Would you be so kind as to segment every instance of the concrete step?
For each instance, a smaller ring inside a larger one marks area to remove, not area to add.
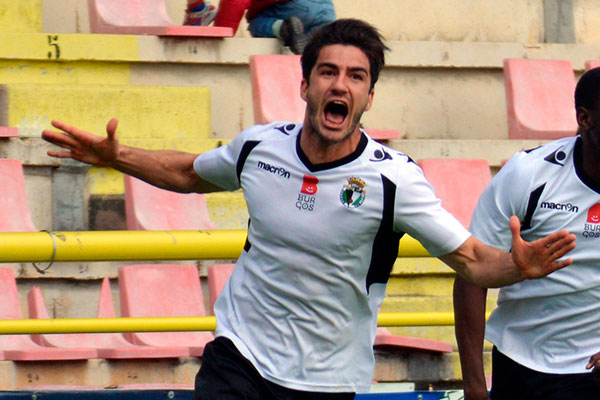
[[[21,1],[9,0],[0,0],[0,32],[42,32],[43,21],[42,0]]]

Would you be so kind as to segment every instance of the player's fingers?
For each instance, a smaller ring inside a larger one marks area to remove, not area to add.
[[[47,141],[58,146],[68,148],[72,148],[78,146],[78,141],[72,137],[61,133],[49,130],[43,130],[42,133],[42,138]]]
[[[57,158],[71,158],[71,152],[69,151],[56,151],[48,150],[47,153],[49,156]]]
[[[63,131],[69,135],[75,137],[79,137],[87,135],[89,135],[89,133],[78,128],[72,125],[56,120],[52,120],[54,121],[51,121],[52,126]]]
[[[549,254],[553,256],[556,259],[561,257],[576,247],[575,239],[576,239],[575,235],[570,235],[562,239],[554,242],[547,246]]]
[[[586,369],[590,369],[594,367],[599,368],[600,368],[600,352],[599,352],[590,357],[590,359],[587,365],[586,364]]]
[[[114,138],[116,131],[118,123],[118,119],[114,118],[112,118],[107,124],[106,129],[108,138],[112,140]]]
[[[554,244],[558,242],[560,246],[573,241],[577,238],[566,230],[562,230],[557,232],[552,233],[545,237],[538,240],[539,245],[546,247],[550,247]]]

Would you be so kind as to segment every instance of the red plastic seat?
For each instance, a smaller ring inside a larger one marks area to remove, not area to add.
[[[205,26],[184,26],[174,23],[168,15],[164,0],[88,0],[90,33],[147,35],[168,36],[221,38],[233,36],[233,29],[229,27]]]
[[[453,215],[466,227],[470,225],[472,213],[482,192],[492,179],[488,161],[479,159],[424,159],[417,162],[426,178],[434,188],[436,196],[442,201],[442,206]]]
[[[119,282],[121,305],[121,314],[125,317],[168,317],[205,316],[204,301],[197,268],[191,265],[149,264],[142,265],[128,265],[119,267]],[[131,342],[139,345],[171,347],[179,347],[183,345],[190,348],[190,356],[201,356],[205,345],[215,337],[211,332],[139,332],[139,333],[125,333],[126,338]]]
[[[214,314],[214,305],[218,296],[225,285],[230,276],[234,270],[235,264],[214,264],[207,267],[207,278],[208,286],[209,302],[212,314]]]
[[[0,137],[17,137],[19,136],[19,132],[18,128],[14,127],[10,127],[0,126]]]
[[[572,66],[569,61],[559,60],[504,59],[504,72],[509,135],[509,139],[532,139],[553,140],[564,137],[575,135],[577,130],[574,102],[575,77]]]
[[[96,350],[99,358],[112,359],[153,358],[170,358],[187,356],[189,352],[188,347],[155,347],[135,345],[127,341],[121,333],[89,333],[73,334],[46,334],[32,335],[33,341],[43,346],[62,348],[91,348]],[[30,318],[39,319],[50,319],[39,287],[33,287],[28,294],[28,304]],[[102,283],[97,318],[114,318],[115,316],[109,280],[105,277]]]
[[[127,228],[131,230],[212,230],[214,226],[209,216],[204,195],[195,193],[186,194],[173,192],[161,189],[128,175],[124,175],[126,220]]]
[[[300,96],[300,86],[302,75],[299,55],[251,55],[249,61],[254,114],[254,123],[259,124],[265,124],[278,121],[303,122],[306,104]],[[378,140],[395,139],[400,136],[397,130],[388,130],[366,129],[367,133],[373,138]]]
[[[600,67],[600,60],[589,60],[585,62],[585,67],[586,71],[595,68]]]
[[[453,345],[450,343],[431,339],[414,337],[401,336],[392,334],[384,327],[377,327],[376,336],[374,343],[374,348],[380,350],[414,350],[438,353],[453,353]]]
[[[85,360],[97,357],[97,351],[90,349],[66,349],[48,348],[40,346],[31,340],[28,335],[21,334],[19,335],[0,335],[0,359],[4,360],[23,361],[64,360]],[[0,319],[9,319],[14,320],[23,319],[18,294],[16,281],[11,268],[7,267],[0,267]]]
[[[0,197],[0,232],[33,232],[37,230],[32,221],[25,185],[25,181],[23,168],[19,160],[9,159],[0,159],[0,191],[2,194]]]

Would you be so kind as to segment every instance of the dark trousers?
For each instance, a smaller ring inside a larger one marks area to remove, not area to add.
[[[355,398],[355,393],[332,393],[310,392],[289,389],[265,380],[248,360],[242,356],[232,342],[226,338],[220,337],[206,345],[203,355],[201,367],[195,379],[195,400],[321,400],[351,400]]]
[[[600,383],[592,373],[570,374],[552,374],[535,371],[521,365],[501,353],[494,346],[492,354],[492,379],[491,400],[600,400]]]

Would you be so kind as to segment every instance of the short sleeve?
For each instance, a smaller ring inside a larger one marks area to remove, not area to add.
[[[526,211],[527,196],[534,174],[530,167],[531,163],[526,163],[526,153],[520,152],[513,156],[494,177],[479,199],[473,214],[470,229],[473,235],[486,244],[508,251],[511,246],[511,234],[509,226],[510,217],[515,214],[522,222]]]
[[[422,171],[414,162],[410,161],[404,165],[400,165],[398,169],[394,225],[396,231],[404,231],[421,243],[428,251],[434,257],[450,253],[458,248],[471,234],[448,212],[441,207],[441,202],[435,195],[433,189],[424,176]]]
[[[245,144],[252,139],[261,126],[254,126],[244,131],[226,145],[206,152],[198,156],[194,161],[194,171],[201,177],[209,182],[229,191],[233,191],[240,188],[240,184],[237,169],[237,165],[240,155]]]

